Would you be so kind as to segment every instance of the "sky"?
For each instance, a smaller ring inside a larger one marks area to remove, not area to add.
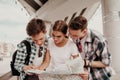
[[[0,41],[8,42],[17,43],[23,39],[27,36],[26,33],[26,29],[25,31],[27,23],[29,21],[29,17],[30,17],[26,11],[25,11],[20,3],[15,1],[16,0],[0,0]]]

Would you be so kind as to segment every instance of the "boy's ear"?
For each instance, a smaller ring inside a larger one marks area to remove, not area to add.
[[[85,34],[87,31],[87,29],[85,29],[84,32]]]

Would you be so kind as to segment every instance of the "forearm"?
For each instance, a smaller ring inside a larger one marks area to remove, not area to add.
[[[107,66],[100,61],[92,61],[86,60],[86,64],[84,65],[89,66],[95,68],[103,68]]]
[[[20,72],[24,71],[23,70],[24,64],[16,63],[14,64],[16,65],[14,65],[17,71],[18,70]]]
[[[16,69],[20,72],[24,71],[23,70],[23,67],[25,66],[24,62],[25,64],[25,60],[27,53],[25,53],[26,47],[24,47],[25,45],[21,43],[17,45],[17,52],[14,65]]]
[[[102,68],[106,67],[107,66],[100,61],[92,61],[91,63],[91,67]]]
[[[48,67],[49,63],[50,62],[45,62],[41,64],[38,68],[38,69],[43,70],[44,70]]]
[[[44,59],[42,63],[39,67],[40,70],[43,70],[47,68],[50,62],[50,55],[48,50],[45,57],[45,61]]]

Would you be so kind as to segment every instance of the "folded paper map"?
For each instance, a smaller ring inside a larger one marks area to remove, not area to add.
[[[66,62],[66,65],[67,69],[65,68],[62,67],[64,66],[60,66],[57,68],[46,69],[46,71],[42,70],[37,70],[31,69],[33,70],[28,70],[27,73],[41,74],[79,74],[84,72],[83,65],[83,60],[82,62],[80,58],[75,58],[77,59],[70,60]]]

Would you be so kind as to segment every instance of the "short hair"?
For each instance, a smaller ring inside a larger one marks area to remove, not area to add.
[[[75,30],[79,30],[80,29],[82,31],[87,28],[88,23],[86,18],[82,16],[78,16],[74,18],[71,22],[69,26],[69,28]]]
[[[53,26],[52,30],[55,31],[59,31],[63,33],[63,34],[67,34],[67,32],[68,26],[66,22],[62,20],[57,20]]]
[[[27,24],[26,31],[29,36],[33,36],[41,32],[45,32],[46,31],[46,27],[44,21],[41,19],[34,19],[36,18],[33,19]]]

